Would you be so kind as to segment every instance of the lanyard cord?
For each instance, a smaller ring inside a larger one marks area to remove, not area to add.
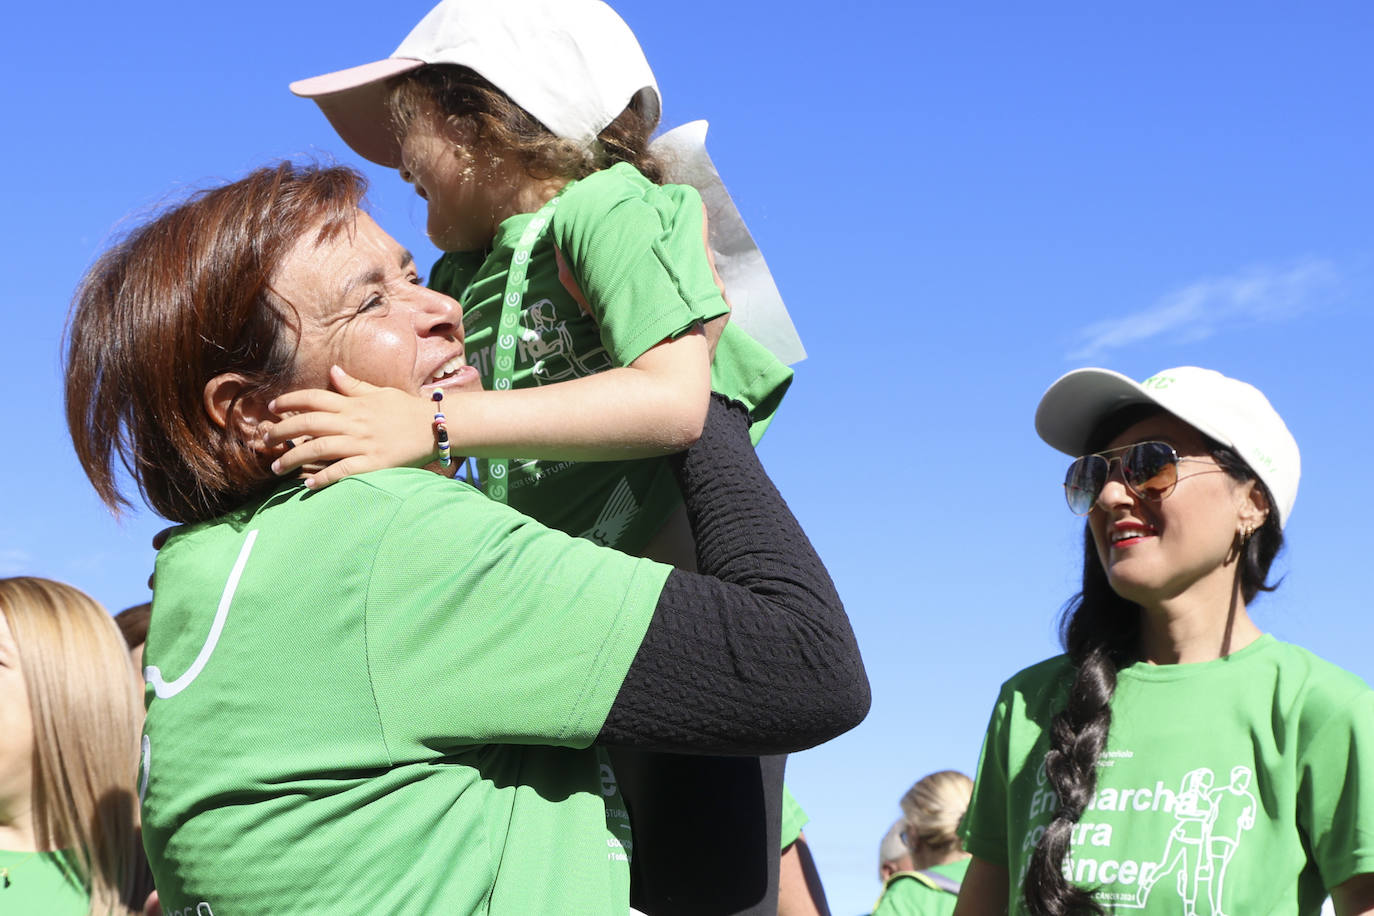
[[[544,204],[525,227],[514,249],[508,273],[493,349],[493,391],[510,391],[514,372],[518,323],[528,285],[527,276],[532,249],[550,223],[552,214],[561,198],[555,197]],[[502,503],[507,502],[509,458],[487,459],[485,491],[489,498]]]

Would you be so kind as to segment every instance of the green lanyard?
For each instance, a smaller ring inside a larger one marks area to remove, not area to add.
[[[493,348],[493,391],[511,390],[515,364],[519,317],[527,287],[527,276],[532,249],[549,223],[560,198],[555,196],[545,204],[528,223],[515,246],[508,272],[503,300]],[[492,499],[502,503],[507,502],[509,458],[488,459],[485,493]]]

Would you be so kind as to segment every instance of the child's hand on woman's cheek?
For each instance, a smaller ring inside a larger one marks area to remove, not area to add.
[[[434,424],[435,407],[431,400],[393,388],[379,387],[352,377],[335,365],[329,374],[335,391],[304,389],[278,396],[268,408],[283,419],[261,430],[266,446],[282,445],[287,449],[272,464],[273,473],[286,474],[309,465],[320,466],[306,478],[306,486],[317,490],[350,475],[392,467],[423,467],[438,458]]]

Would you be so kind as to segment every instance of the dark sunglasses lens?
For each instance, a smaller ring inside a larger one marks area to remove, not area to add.
[[[1105,484],[1108,471],[1108,461],[1097,454],[1078,458],[1069,467],[1064,483],[1066,499],[1072,512],[1077,515],[1087,515]]]
[[[1146,442],[1129,447],[1122,456],[1124,478],[1129,487],[1142,498],[1160,501],[1166,497],[1177,482],[1177,458],[1173,449],[1163,442]]]

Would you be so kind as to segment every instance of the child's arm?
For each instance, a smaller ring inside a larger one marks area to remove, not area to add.
[[[453,454],[483,458],[514,457],[554,460],[621,460],[663,455],[690,447],[701,434],[710,393],[710,364],[718,338],[728,317],[722,317],[648,349],[627,366],[545,386],[451,395],[443,405]],[[337,393],[315,389],[292,392],[276,399],[269,408],[287,418],[265,430],[268,445],[304,439],[273,462],[273,471],[282,475],[307,465],[329,464],[306,479],[309,487],[323,487],[346,476],[389,467],[424,466],[438,459],[433,430],[434,405],[422,397],[367,384],[334,366],[330,380]],[[574,299],[587,308],[587,302],[561,252],[555,249],[559,279]],[[715,283],[724,297],[724,288],[711,255],[703,206],[703,247]]]
[[[684,450],[700,437],[710,394],[710,362],[729,313],[678,336],[659,343],[625,366],[545,386],[498,392],[479,392],[450,395],[443,406],[452,454],[482,458],[514,457],[553,460],[618,460],[657,456]],[[303,439],[273,462],[273,471],[282,475],[308,465],[328,465],[307,477],[307,486],[323,487],[346,476],[389,467],[426,466],[438,458],[433,428],[434,404],[420,396],[367,384],[334,366],[330,380],[337,393],[315,389],[292,392],[276,399],[269,408],[286,419],[265,429],[268,445]],[[559,281],[588,314],[592,311],[561,250],[554,248]],[[706,208],[702,203],[702,247],[713,280],[723,299],[726,293],[711,252]]]
[[[710,391],[710,356],[705,334],[698,328],[652,347],[628,365],[549,385],[498,392],[482,392],[455,398],[449,413],[449,431],[455,453],[480,457],[515,457],[557,460],[614,460],[662,455],[682,450],[697,441],[704,423]]]
[[[452,394],[442,402],[453,455],[477,457],[516,457],[555,460],[618,460],[660,455],[683,450],[699,437],[709,401],[709,343],[700,328],[654,346],[628,366],[538,388]],[[427,465],[438,457],[433,427],[435,404],[424,397],[360,381],[336,366],[330,371],[334,392],[309,388],[276,397],[269,408],[285,419],[264,428],[264,439],[270,446],[300,440],[272,463],[273,471],[282,475],[309,464],[330,463],[307,479],[308,486],[323,487],[345,476],[390,467]]]
[[[480,395],[476,401],[462,400],[462,430],[448,426],[455,452],[476,457],[516,457],[555,460],[617,460],[657,456],[683,450],[698,440],[705,420],[710,394],[710,363],[728,315],[661,342],[623,366],[559,383]],[[554,248],[559,282],[589,315],[593,312],[561,250]],[[724,285],[716,269],[710,245],[706,208],[701,204],[701,246],[711,277],[724,300]]]

